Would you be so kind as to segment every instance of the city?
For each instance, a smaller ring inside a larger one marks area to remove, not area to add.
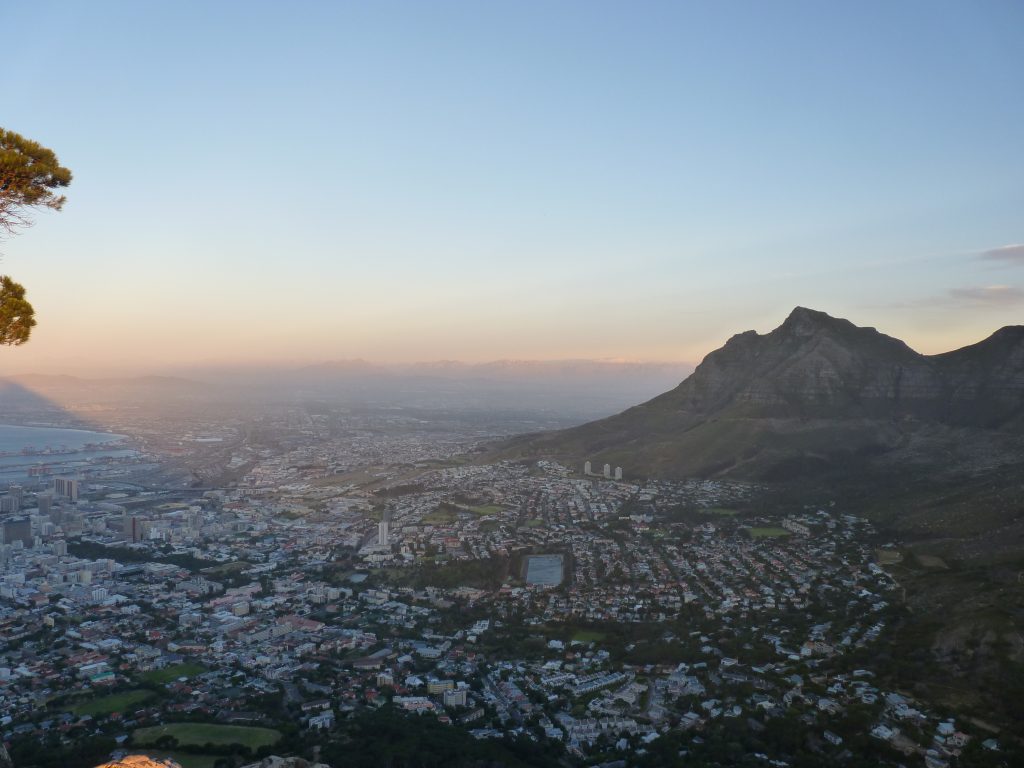
[[[902,600],[900,586],[886,571],[887,550],[868,521],[843,512],[841,505],[763,507],[758,485],[726,481],[632,481],[609,469],[472,458],[487,430],[392,416],[381,422],[343,412],[312,414],[299,406],[260,420],[266,430],[280,429],[274,450],[218,429],[234,447],[226,466],[245,470],[222,488],[145,490],[131,485],[131,475],[101,460],[77,477],[30,477],[0,498],[6,512],[0,556],[0,694],[2,735],[16,753],[28,743],[103,737],[113,753],[170,754],[187,766],[204,757],[190,722],[215,721],[250,754],[280,752],[283,721],[302,723],[290,743],[314,746],[357,714],[387,705],[487,739],[523,738],[560,745],[569,760],[639,761],[670,734],[699,755],[704,733],[734,722],[753,735],[799,721],[820,760],[869,753],[882,765],[915,758],[938,768],[972,747],[997,752],[1000,744],[984,723],[965,722],[880,682],[876,656]],[[149,477],[153,464],[181,462],[180,454],[162,457],[142,450],[137,471]],[[767,765],[788,765],[782,751],[758,753]]]
[[[0,4],[4,51],[0,144],[0,768],[1017,768],[1024,765],[1024,112],[1024,3],[906,0],[896,3],[422,0],[345,1],[52,0]]]

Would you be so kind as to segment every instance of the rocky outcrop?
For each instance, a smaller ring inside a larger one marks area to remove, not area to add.
[[[169,759],[164,759],[152,758],[145,755],[135,754],[130,754],[96,767],[97,768],[182,768],[177,762]]]

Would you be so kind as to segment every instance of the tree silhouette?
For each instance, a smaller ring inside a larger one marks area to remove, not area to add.
[[[39,209],[61,210],[66,199],[59,191],[70,184],[72,177],[70,170],[60,165],[53,151],[12,131],[0,128],[0,236],[14,234],[18,229],[30,226],[32,212]],[[36,324],[33,307],[25,298],[25,288],[7,276],[0,276],[0,345],[21,345],[29,339],[32,329]]]

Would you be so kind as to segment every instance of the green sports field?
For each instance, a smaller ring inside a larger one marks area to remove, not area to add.
[[[115,712],[123,714],[133,712],[141,707],[143,703],[156,697],[156,693],[146,690],[130,690],[80,702],[74,705],[71,711],[77,715],[86,715],[97,717],[108,715]]]
[[[179,664],[173,665],[160,669],[152,670],[139,675],[139,680],[160,684],[165,684],[183,677],[189,678],[194,677],[207,671],[205,667],[192,662],[187,662]]]
[[[789,536],[790,532],[783,528],[779,527],[753,527],[747,529],[748,534],[753,538],[776,538]]]

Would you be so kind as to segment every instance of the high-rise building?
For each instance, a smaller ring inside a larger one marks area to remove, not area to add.
[[[15,484],[9,486],[7,494],[0,498],[0,512],[7,513],[16,513],[20,511],[23,505],[24,493],[22,486]]]
[[[21,541],[24,546],[29,548],[33,543],[33,538],[31,530],[31,523],[30,519],[26,517],[20,518],[11,518],[4,521],[2,525],[3,541],[6,544],[13,544],[17,541]]]
[[[58,477],[53,479],[53,490],[56,495],[75,501],[79,499],[80,485],[80,480],[76,478],[70,478]]]
[[[123,517],[123,528],[124,538],[126,542],[132,543],[140,541],[143,537],[142,522],[137,516],[131,515],[126,512]]]
[[[612,478],[611,477],[611,468],[610,464],[606,463],[603,468],[603,476],[608,479]]]
[[[378,545],[384,547],[390,546],[390,515],[388,511],[384,511],[384,517],[378,525]]]

